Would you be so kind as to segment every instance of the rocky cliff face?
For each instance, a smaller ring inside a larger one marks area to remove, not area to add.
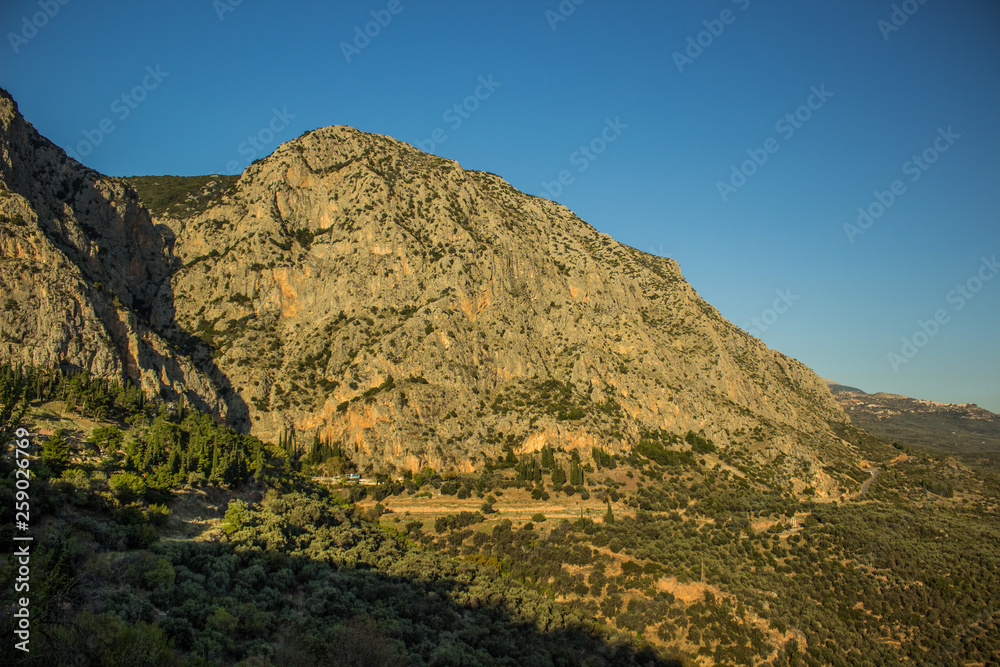
[[[824,384],[803,365],[769,349],[725,320],[687,285],[676,263],[617,243],[555,203],[520,193],[494,174],[463,170],[457,163],[424,154],[401,142],[341,126],[307,133],[246,170],[230,198],[192,218],[171,221],[181,264],[172,281],[180,326],[211,344],[213,358],[248,402],[254,430],[271,437],[292,432],[308,441],[316,434],[354,446],[358,463],[401,468],[473,468],[508,445],[521,452],[545,445],[626,450],[647,432],[701,430],[721,443],[737,440],[791,453],[803,445],[829,440],[826,421],[845,419]]]
[[[554,446],[628,451],[642,437],[701,430],[721,446],[745,447],[764,459],[782,454],[812,466],[816,451],[848,453],[827,423],[847,421],[825,385],[804,365],[769,349],[724,319],[686,283],[676,263],[618,243],[555,203],[520,193],[494,174],[464,170],[456,163],[420,152],[405,143],[343,127],[322,128],[287,143],[246,170],[232,191],[200,213],[157,219],[159,234],[127,185],[86,171],[36,135],[8,108],[4,120],[5,217],[20,211],[27,227],[5,224],[4,258],[4,284],[14,291],[18,319],[37,312],[52,283],[64,286],[46,312],[65,329],[60,338],[38,323],[4,317],[5,355],[23,359],[28,347],[42,350],[33,362],[60,361],[140,376],[148,387],[186,388],[221,410],[230,384],[229,417],[264,438],[291,436],[305,446],[316,435],[347,444],[358,464],[381,470],[477,469],[487,457]],[[173,377],[133,350],[130,339],[156,341],[162,360],[178,369]],[[43,281],[30,267],[50,272]]]
[[[84,369],[101,376],[126,377],[141,384],[148,394],[173,400],[182,396],[194,404],[223,416],[227,406],[212,381],[187,358],[177,354],[149,325],[151,320],[170,320],[172,307],[169,292],[170,261],[164,242],[132,188],[123,180],[104,177],[67,157],[64,152],[39,134],[19,114],[16,105],[6,92],[0,89],[0,301],[0,359],[22,364]]]

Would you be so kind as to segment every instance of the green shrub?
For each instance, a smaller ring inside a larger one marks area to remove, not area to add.
[[[144,480],[134,473],[128,472],[120,472],[112,475],[109,481],[111,489],[119,502],[125,505],[129,504],[143,497],[146,491],[146,484]]]

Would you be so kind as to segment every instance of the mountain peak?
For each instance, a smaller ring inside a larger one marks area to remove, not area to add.
[[[74,254],[63,247],[75,233],[62,229],[55,251],[80,270],[76,298],[94,306],[100,325],[72,362],[90,368],[80,355],[101,349],[100,340],[116,340],[108,354],[121,362],[97,370],[123,373],[168,396],[183,383],[188,397],[264,438],[306,443],[316,438],[342,443],[360,466],[378,470],[475,469],[508,451],[532,451],[543,446],[628,452],[642,440],[683,448],[682,435],[690,430],[730,447],[781,459],[791,488],[816,487],[821,495],[837,493],[837,482],[820,468],[822,456],[848,456],[829,425],[847,422],[825,385],[802,364],[773,351],[725,320],[686,283],[676,262],[636,250],[602,234],[557,203],[520,193],[495,174],[464,170],[455,162],[422,152],[395,139],[340,125],[307,132],[247,168],[233,189],[202,198],[205,205],[173,210],[151,221],[125,182],[98,176],[103,205],[82,209],[68,192],[35,210],[71,207],[85,236],[98,247],[118,247],[103,231],[119,226],[142,231],[136,251],[150,253],[152,294],[126,279],[113,280],[89,264],[82,245]],[[184,178],[144,182],[145,189],[183,186]],[[36,156],[32,171],[51,169],[58,159]],[[140,341],[154,341],[159,357],[135,351]],[[61,311],[45,316],[69,324],[73,318]],[[203,178],[188,181],[202,190],[216,181]],[[84,168],[60,167],[76,179]],[[141,266],[125,254],[120,266]],[[106,220],[108,205],[120,212]]]

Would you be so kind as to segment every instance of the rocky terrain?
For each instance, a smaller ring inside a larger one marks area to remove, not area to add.
[[[180,398],[225,417],[229,410],[220,388],[226,383],[210,364],[198,368],[189,358],[175,353],[156,331],[174,317],[169,280],[173,268],[167,245],[131,186],[119,179],[105,177],[69,158],[63,151],[43,137],[21,117],[13,100],[0,88],[0,289],[3,293],[0,322],[0,359],[26,365],[85,369],[99,376],[127,378],[141,386],[149,395],[171,400]]]
[[[793,488],[816,487],[822,495],[839,493],[839,482],[821,469],[826,460],[852,461],[856,456],[830,427],[847,421],[827,387],[807,367],[768,348],[724,319],[686,283],[676,262],[620,244],[555,203],[520,193],[495,174],[471,171],[387,137],[335,126],[308,132],[250,166],[233,187],[202,177],[192,180],[188,207],[175,192],[160,198],[163,217],[152,218],[126,180],[103,177],[71,160],[33,130],[6,94],[2,96],[3,261],[0,278],[6,291],[0,357],[22,363],[79,367],[104,376],[126,376],[168,399],[182,398],[266,439],[308,443],[315,437],[343,443],[360,467],[388,472],[432,468],[470,471],[510,449],[518,453],[553,447],[626,451],[643,439],[665,440],[692,429],[727,447],[746,448],[763,462],[782,455]],[[155,178],[136,184],[156,197]]]
[[[619,244],[556,203],[522,194],[493,174],[474,172],[389,138],[338,126],[308,132],[250,166],[242,175],[105,177],[68,158],[20,116],[12,99],[0,90],[0,431],[23,422],[28,436],[0,461],[1,530],[15,538],[15,475],[27,460],[32,471],[32,651],[26,662],[9,643],[2,664],[329,664],[334,654],[345,664],[523,664],[710,665],[986,664],[997,652],[997,513],[1000,484],[995,455],[997,416],[972,406],[949,406],[833,385],[727,322],[691,288],[675,262]],[[0,625],[14,635],[14,591],[0,603]],[[0,557],[0,570],[14,573],[13,555]]]

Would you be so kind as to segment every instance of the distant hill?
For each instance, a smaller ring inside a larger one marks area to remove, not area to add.
[[[957,455],[989,453],[1000,453],[1000,416],[973,404],[950,404],[918,399],[882,392],[872,394],[828,380],[825,380],[839,403],[854,424],[884,439],[925,448],[942,453]]]
[[[846,391],[852,392],[867,393],[862,390],[858,388],[844,385],[838,383],[831,379],[823,378],[823,380],[833,392]]]

